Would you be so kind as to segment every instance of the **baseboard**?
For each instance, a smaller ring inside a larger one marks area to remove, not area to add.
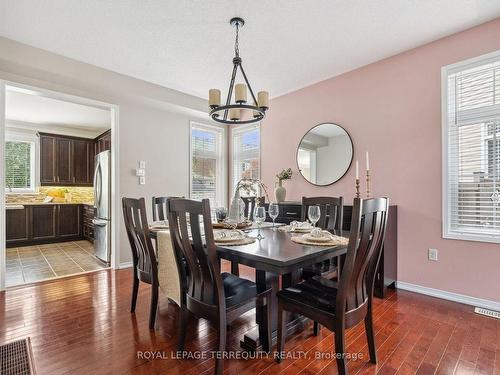
[[[119,264],[118,269],[122,269],[129,268],[133,266],[133,262],[124,262]]]
[[[431,288],[409,283],[397,281],[397,288],[400,289],[422,294],[447,300],[462,303],[468,305],[481,307],[492,310],[500,311],[500,302],[493,301],[460,294],[445,291],[437,289]]]

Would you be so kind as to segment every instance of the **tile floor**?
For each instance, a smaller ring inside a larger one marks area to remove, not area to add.
[[[88,241],[76,241],[70,242],[12,248],[7,249],[6,259],[7,261],[6,284],[7,287],[28,283],[95,270],[107,268],[108,267],[94,256],[93,244]]]

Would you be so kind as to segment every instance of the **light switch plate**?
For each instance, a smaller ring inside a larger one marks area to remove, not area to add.
[[[428,259],[431,261],[438,261],[438,250],[433,248],[429,248],[428,251]]]
[[[139,169],[145,169],[146,167],[146,162],[144,160],[140,160],[142,161],[139,161]]]
[[[146,184],[145,177],[146,176],[140,176],[139,179],[139,183],[140,185],[144,185]]]
[[[143,169],[136,169],[136,176],[140,177],[145,176],[145,170]]]

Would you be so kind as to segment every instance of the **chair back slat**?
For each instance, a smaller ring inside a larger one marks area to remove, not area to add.
[[[178,267],[182,267],[182,258],[186,259],[188,270],[187,277],[188,283],[187,292],[191,298],[208,305],[217,305],[225,310],[225,300],[221,274],[214,241],[210,211],[209,200],[205,198],[202,202],[184,199],[173,199],[168,201],[169,217],[169,225]],[[202,235],[202,226],[204,235]]]
[[[140,271],[140,277],[150,279],[148,280],[143,280],[157,285],[158,279],[156,257],[150,234],[144,198],[137,199],[131,198],[122,198],[122,205],[126,230],[132,252],[134,267]]]
[[[308,208],[317,204],[320,208],[320,218],[316,225],[323,229],[332,231],[336,230],[340,231],[342,229],[343,215],[343,197],[302,197],[302,201],[301,220],[304,221],[308,218]]]
[[[259,206],[263,206],[265,203],[265,196],[259,197],[252,196],[248,197],[241,197],[245,205],[244,212],[244,217],[249,220],[253,221],[254,212],[256,207]]]
[[[388,198],[378,198],[363,200],[355,197],[354,202],[350,236],[346,258],[340,279],[337,300],[337,312],[348,314],[365,305],[373,293],[373,287],[375,275],[384,241],[387,223],[388,203]]]
[[[164,221],[168,219],[168,207],[167,203],[169,199],[178,198],[184,198],[182,197],[176,197],[172,196],[172,197],[163,196],[161,197],[153,197],[152,200],[152,209],[153,221]]]

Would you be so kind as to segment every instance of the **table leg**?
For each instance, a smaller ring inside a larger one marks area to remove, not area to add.
[[[276,294],[279,289],[279,276],[274,274],[259,270],[256,270],[256,279],[257,287],[260,288],[272,289],[271,298],[272,314],[271,329],[273,330],[272,335],[272,344],[271,346],[275,344],[277,339],[277,299]],[[246,334],[240,344],[243,349],[253,351],[257,351],[262,349],[262,347],[258,332],[258,328],[256,328]],[[307,319],[296,315],[289,315],[287,321],[287,335],[291,334],[303,328]],[[300,271],[299,271],[284,275],[282,277],[282,287],[288,287],[300,281]],[[256,319],[257,323],[265,323],[266,316],[264,307],[256,307]]]

